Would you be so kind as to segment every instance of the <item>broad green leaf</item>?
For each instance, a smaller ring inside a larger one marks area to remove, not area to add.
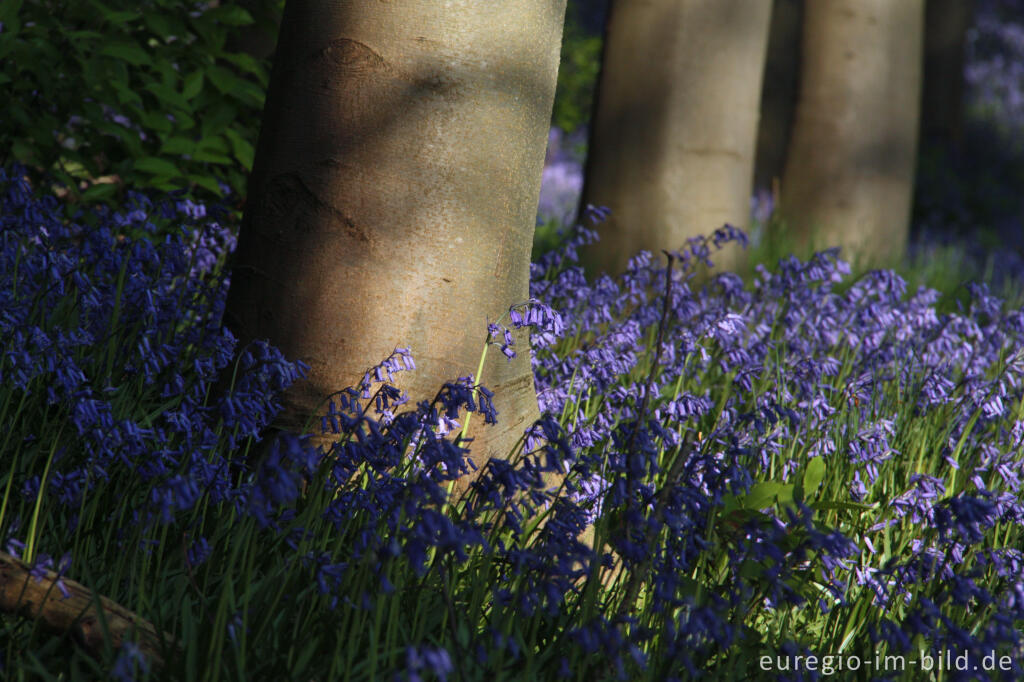
[[[221,92],[225,94],[232,94],[242,87],[243,81],[225,68],[214,65],[207,69],[206,74],[209,81]]]
[[[740,496],[739,500],[744,508],[751,510],[758,510],[770,506],[774,503],[786,504],[792,502],[793,490],[794,485],[771,481],[754,483],[747,495]]]
[[[11,148],[14,158],[21,161],[25,161],[34,158],[34,151],[32,146],[27,144],[21,140],[13,140]]]
[[[168,37],[173,35],[173,31],[170,22],[166,16],[157,12],[147,12],[144,19],[146,26],[155,34],[164,40]]]
[[[174,112],[175,120],[175,128],[177,132],[181,132],[190,130],[195,127],[195,122],[191,114],[191,113],[195,111],[193,108],[188,110],[182,110]]]
[[[19,45],[13,34],[7,32],[6,26],[5,28],[5,32],[0,35],[0,69],[5,63],[5,57],[19,47]],[[13,60],[9,62],[13,67]]]
[[[174,88],[176,92],[178,83],[181,79],[177,71],[173,62],[165,59],[158,59],[155,64],[155,68],[160,75],[162,84]]]
[[[185,137],[176,136],[164,140],[160,148],[160,153],[170,155],[189,155],[193,154],[196,148],[196,141]]]
[[[178,168],[172,163],[164,159],[157,157],[145,157],[140,159],[136,159],[133,164],[135,170],[145,172],[157,176],[175,177],[180,175]]]
[[[248,11],[240,7],[232,5],[222,5],[205,13],[203,18],[211,18],[222,24],[233,26],[241,26],[253,24],[255,20]]]
[[[96,10],[102,20],[117,25],[121,25],[141,16],[141,12],[121,11],[116,11],[105,5],[97,0],[91,0],[90,3]]]
[[[186,100],[190,100],[200,93],[203,86],[204,76],[202,71],[197,70],[187,76],[184,81],[182,95]]]
[[[236,119],[239,112],[233,107],[223,102],[219,105],[211,108],[201,120],[201,126],[202,136],[204,139],[213,137],[218,135]]]
[[[189,181],[213,193],[217,196],[224,196],[217,181],[210,177],[205,175],[191,175],[186,176]]]
[[[756,561],[748,560],[741,563],[738,573],[742,579],[749,582],[755,582],[764,576],[765,572],[765,567]]]
[[[769,523],[770,517],[759,510],[743,508],[735,508],[730,511],[726,511],[720,512],[718,516],[719,522],[726,530],[735,530],[753,521],[759,524]]]
[[[245,139],[234,129],[229,128],[224,131],[227,138],[231,145],[232,152],[237,159],[247,168],[251,168],[254,160],[254,149],[251,143]]]
[[[144,89],[156,96],[161,102],[162,108],[167,109],[189,109],[188,104],[186,99],[172,87],[166,84],[150,82],[145,85]]]
[[[259,76],[264,76],[266,68],[264,63],[252,57],[251,55],[243,53],[224,53],[222,58],[235,66],[244,71]]]
[[[133,105],[141,108],[143,103],[141,98],[138,93],[133,90],[125,84],[116,80],[112,80],[109,85],[115,89],[119,103],[127,105]]]
[[[816,491],[824,476],[825,470],[825,466],[821,457],[813,457],[801,469],[796,477],[797,481],[794,489],[793,498],[796,503],[804,502],[808,494],[812,494]]]
[[[119,26],[122,26],[140,17],[140,13],[129,11],[110,11],[104,15],[104,19],[109,22]]]
[[[83,200],[90,201],[101,201],[114,196],[117,192],[118,188],[116,184],[110,183],[92,184],[81,195]]]
[[[160,191],[169,192],[180,188],[181,186],[179,181],[165,176],[156,176],[147,180],[146,183],[148,186]]]
[[[802,486],[805,495],[809,493],[815,492],[820,485],[825,476],[826,468],[822,457],[818,456],[810,459],[807,463],[803,473]]]
[[[192,155],[192,159],[195,161],[229,165],[235,162],[228,156],[218,153],[199,150]]]
[[[90,47],[92,47],[91,43],[104,38],[103,34],[92,30],[77,30],[75,31],[70,31],[65,34],[66,37],[70,38],[73,44],[85,43]]]
[[[107,44],[100,50],[100,54],[123,60],[135,66],[148,65],[152,64],[152,60],[145,50],[135,43],[129,42],[118,42]]]
[[[259,86],[247,80],[240,80],[238,88],[232,94],[234,99],[249,107],[258,109],[262,106],[265,95],[265,90]]]
[[[5,31],[11,30],[11,24],[16,20],[19,11],[23,3],[23,0],[6,0],[0,4],[0,21],[4,22]]]
[[[171,121],[167,118],[167,114],[161,111],[138,111],[139,122],[146,130],[168,134],[172,131],[174,126]]]
[[[221,136],[212,136],[201,139],[196,146],[198,151],[221,154],[226,155],[230,153],[230,147],[226,139]]]

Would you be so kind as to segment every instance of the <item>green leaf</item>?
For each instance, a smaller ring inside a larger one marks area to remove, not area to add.
[[[825,466],[821,457],[814,457],[806,463],[797,476],[797,480],[793,496],[795,502],[800,503],[804,501],[807,495],[812,494],[816,491],[824,476],[825,470]]]
[[[4,0],[6,1],[0,4],[0,21],[4,22],[5,31],[10,30],[9,24],[13,23],[17,16],[24,0]]]
[[[147,180],[146,184],[154,189],[165,192],[169,192],[180,188],[180,182],[174,179],[163,176],[155,176]]]
[[[136,12],[126,11],[117,11],[113,10],[97,0],[91,0],[90,4],[94,7],[99,16],[102,21],[106,21],[119,26],[139,17],[141,13],[137,11]]]
[[[740,577],[749,583],[756,582],[764,576],[766,569],[762,564],[752,560],[742,561],[738,572]]]
[[[118,42],[105,45],[100,51],[100,54],[125,61],[135,66],[148,65],[152,64],[151,58],[143,48],[132,42]]]
[[[264,76],[266,69],[264,63],[252,57],[251,55],[243,53],[226,53],[222,55],[223,59],[229,62],[243,71],[260,77]]]
[[[147,27],[156,35],[164,39],[174,34],[171,24],[166,15],[155,12],[147,12],[144,20]]]
[[[103,34],[92,30],[77,30],[73,31],[69,31],[63,35],[69,38],[73,44],[82,43],[90,44],[89,47],[93,47],[90,43],[104,38]]]
[[[20,140],[16,140],[12,142],[11,150],[15,159],[23,162],[30,160],[34,157],[33,148],[29,145]]]
[[[114,79],[108,83],[115,90],[119,103],[127,105],[132,105],[142,108],[143,102],[138,93],[132,89],[122,81]]]
[[[161,83],[150,82],[145,85],[144,89],[156,96],[161,102],[162,108],[171,109],[169,108],[185,109],[189,108],[187,100],[171,86]]]
[[[167,134],[171,133],[174,127],[170,120],[168,120],[166,114],[161,111],[141,111],[137,114],[140,124],[149,131],[154,131],[158,133]]]
[[[247,106],[259,110],[262,108],[265,96],[265,90],[259,86],[247,80],[241,80],[238,90],[233,94],[235,99]]]
[[[210,136],[200,140],[197,145],[199,151],[210,152],[226,155],[230,153],[230,148],[226,139],[222,136]]]
[[[112,183],[102,183],[100,184],[93,184],[80,194],[82,199],[88,201],[101,201],[113,197],[117,192],[118,188],[116,184]]]
[[[232,159],[226,155],[213,152],[198,150],[192,155],[192,159],[195,161],[229,165],[235,163]]]
[[[213,193],[217,196],[223,196],[223,193],[217,181],[208,176],[202,175],[188,175],[187,179],[191,182]]]
[[[185,99],[189,100],[193,98],[201,92],[203,86],[204,76],[202,71],[197,70],[186,77],[184,83],[182,94]]]
[[[759,510],[770,506],[774,503],[786,504],[792,501],[794,485],[771,481],[755,483],[747,494],[739,498],[743,507],[750,510]]]
[[[220,134],[226,128],[237,118],[239,112],[233,107],[225,103],[218,106],[211,107],[201,119],[201,133],[203,138],[210,138]]]
[[[225,94],[231,94],[241,88],[244,82],[228,70],[222,67],[214,65],[208,68],[206,72],[207,77],[217,90]]]
[[[122,26],[140,17],[140,12],[124,11],[108,11],[103,15],[103,19],[118,26]]]
[[[172,155],[189,155],[193,154],[196,148],[196,143],[194,140],[180,136],[174,136],[164,141],[159,150],[161,154]]]
[[[227,128],[224,132],[231,145],[233,155],[248,169],[251,169],[254,158],[254,149],[252,144],[241,136],[237,131],[231,128]]]
[[[818,456],[810,459],[807,463],[804,469],[802,481],[802,488],[805,495],[816,492],[824,478],[826,471],[825,464],[822,457]]]
[[[197,111],[193,109],[186,111],[184,110],[175,112],[175,129],[179,132],[190,130],[195,127],[195,121],[191,114]]]
[[[145,172],[155,176],[175,177],[180,175],[178,168],[172,163],[164,159],[156,157],[144,157],[135,160],[133,165],[135,170]]]
[[[255,23],[254,19],[248,11],[240,7],[232,5],[222,5],[205,13],[203,18],[211,18],[222,24],[233,26],[243,26]]]
[[[5,24],[5,32],[0,35],[0,65],[7,63],[11,64],[13,67],[13,60],[9,61],[5,60],[8,54],[20,46],[13,34],[8,33],[8,30]]]
[[[757,510],[740,508],[736,508],[730,511],[723,511],[718,514],[718,523],[726,533],[730,533],[752,522],[762,525],[770,522],[769,516]]]

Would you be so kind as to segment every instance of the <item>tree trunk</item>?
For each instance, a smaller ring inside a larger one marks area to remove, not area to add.
[[[774,0],[773,4],[762,89],[755,161],[754,190],[772,191],[781,179],[796,104],[800,58],[800,39],[802,23],[803,0]]]
[[[737,0],[621,0],[612,3],[607,30],[582,202],[608,206],[612,212],[610,219],[598,228],[602,240],[585,255],[589,267],[617,273],[638,250],[680,249],[689,237],[710,234],[727,222],[742,227],[748,225],[759,101],[772,3]],[[742,252],[732,244],[719,257],[718,266],[734,268]]]
[[[418,369],[394,376],[414,401],[432,399],[444,381],[475,374],[487,334],[486,324],[506,314],[510,304],[527,300],[532,237],[556,80],[565,0],[508,0],[499,4],[478,2],[356,3],[320,0],[289,0],[284,13],[224,319],[241,341],[268,339],[288,356],[310,364],[309,377],[286,392],[278,427],[298,432],[329,394],[357,383],[367,370],[400,346],[410,346]],[[479,381],[494,391],[499,424],[486,427],[481,417],[473,419],[473,460],[479,465],[489,456],[505,456],[538,414],[528,341],[522,334],[513,362],[492,349]]]
[[[964,109],[964,77],[966,38],[973,16],[973,0],[927,0],[925,7],[924,66],[921,123],[923,137],[956,149],[962,141]]]
[[[902,257],[908,234],[917,139],[922,55],[923,0],[817,0],[805,4],[800,95],[781,188],[781,213],[795,242],[803,249],[841,246],[843,258],[869,264],[886,265]]]

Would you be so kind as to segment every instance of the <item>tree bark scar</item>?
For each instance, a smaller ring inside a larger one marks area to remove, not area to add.
[[[303,61],[303,70],[311,74],[327,74],[318,81],[323,89],[338,89],[340,74],[341,80],[354,79],[357,83],[376,79],[392,79],[413,85],[416,89],[439,97],[448,102],[457,101],[461,94],[461,82],[450,74],[434,67],[411,73],[391,65],[383,56],[364,43],[348,38],[338,38],[331,41],[324,47],[308,55]],[[434,45],[436,41],[430,41],[425,38],[416,38],[417,42]]]
[[[311,54],[307,59],[307,63],[321,63],[322,71],[317,69],[319,73],[332,74],[341,73],[362,79],[381,73],[392,75],[392,70],[382,56],[365,44],[358,41],[346,38],[338,38],[331,41],[324,47]],[[330,80],[326,78],[323,84],[325,88],[330,86]]]
[[[315,225],[321,221],[328,222],[332,232],[340,232],[357,241],[367,243],[372,241],[366,231],[340,210],[321,200],[295,172],[288,172],[275,176],[265,184],[256,213],[260,222],[259,231],[271,240],[285,244],[293,241],[292,229],[305,233],[315,229]],[[301,215],[308,210],[310,215]]]

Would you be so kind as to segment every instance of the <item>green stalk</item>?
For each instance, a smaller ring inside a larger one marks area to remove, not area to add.
[[[32,518],[28,530],[28,537],[25,552],[23,557],[23,561],[28,564],[32,563],[35,557],[36,547],[36,534],[38,529],[40,512],[49,472],[53,459],[60,441],[60,436],[63,429],[63,425],[58,431],[54,439],[53,445],[48,456],[47,460],[37,493]],[[5,503],[6,501],[6,491],[5,493]]]

